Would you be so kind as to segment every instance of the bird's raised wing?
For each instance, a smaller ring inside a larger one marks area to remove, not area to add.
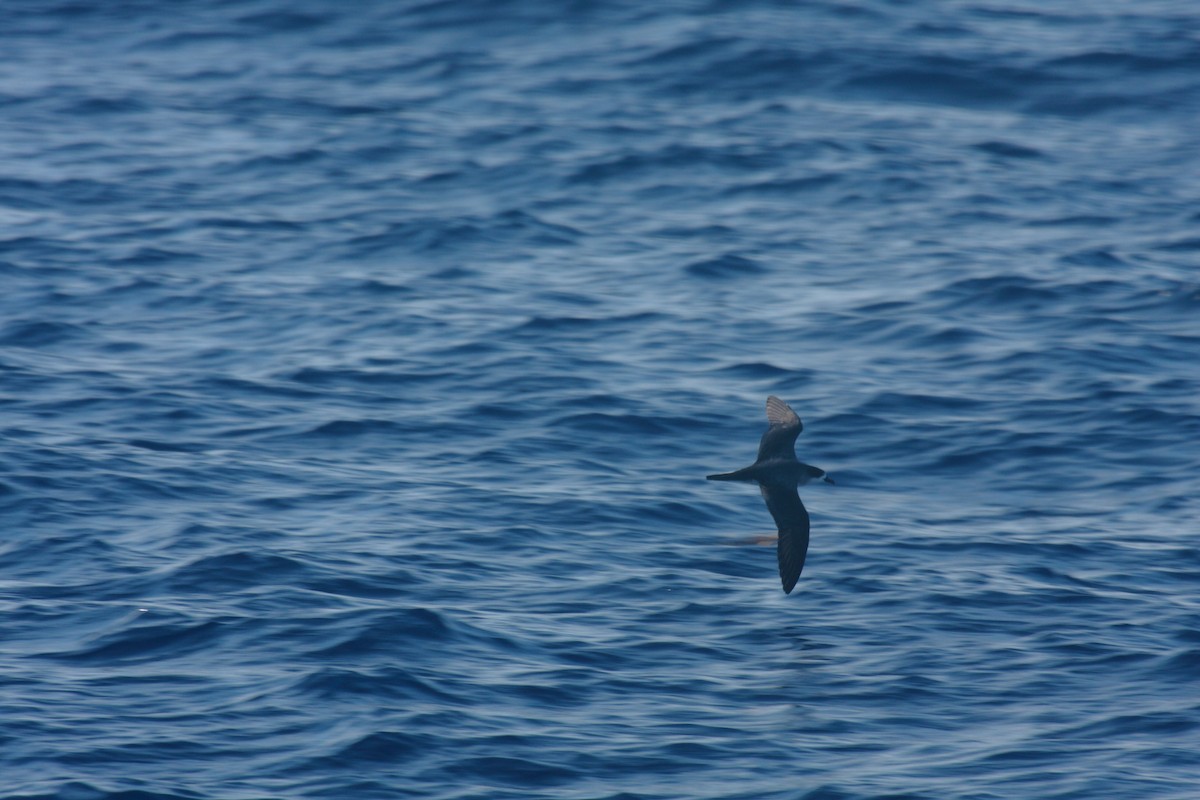
[[[808,514],[793,486],[770,484],[762,484],[760,489],[767,506],[776,523],[779,534],[777,550],[780,577],[785,593],[790,594],[802,571],[809,543],[810,521]]]
[[[759,461],[777,458],[795,459],[794,444],[796,439],[803,428],[800,418],[789,406],[777,397],[769,396],[766,403],[767,418],[770,426],[761,439],[758,454]]]

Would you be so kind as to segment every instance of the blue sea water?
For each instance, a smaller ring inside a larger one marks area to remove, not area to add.
[[[1193,3],[1041,0],[774,2],[224,1],[177,3],[46,0],[4,3],[0,66],[0,796],[4,800],[200,800],[331,799],[799,800],[1200,797],[1200,8]],[[808,565],[790,597],[780,591],[768,514],[753,487],[703,480],[753,461],[768,393],[784,397],[806,422],[797,451],[838,481],[801,490],[814,522]]]

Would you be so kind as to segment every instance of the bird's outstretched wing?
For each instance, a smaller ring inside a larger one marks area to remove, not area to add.
[[[795,440],[803,428],[800,418],[789,406],[777,397],[769,396],[766,403],[767,417],[770,427],[762,436],[758,453],[758,461],[778,458],[795,459],[794,447]]]
[[[767,506],[776,523],[779,534],[777,549],[780,578],[785,592],[790,594],[802,571],[809,543],[810,523],[809,516],[793,485],[762,484],[760,489]]]

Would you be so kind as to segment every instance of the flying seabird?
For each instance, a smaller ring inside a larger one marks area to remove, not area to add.
[[[761,439],[756,462],[750,466],[728,473],[708,475],[707,480],[756,482],[779,531],[777,548],[779,571],[784,592],[790,594],[802,572],[809,541],[810,519],[797,491],[797,487],[817,478],[833,483],[824,470],[798,461],[795,455],[794,444],[803,427],[799,416],[778,397],[770,396],[766,402],[766,414],[770,426]]]

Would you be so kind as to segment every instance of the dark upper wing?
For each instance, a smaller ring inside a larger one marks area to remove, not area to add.
[[[759,486],[768,508],[776,523],[779,533],[777,550],[780,576],[785,593],[790,594],[800,575],[804,564],[809,542],[810,524],[809,516],[794,487],[767,484]]]
[[[766,411],[770,427],[762,436],[758,453],[758,461],[781,457],[789,459],[795,459],[794,444],[803,427],[800,419],[788,405],[774,395],[767,398]]]

